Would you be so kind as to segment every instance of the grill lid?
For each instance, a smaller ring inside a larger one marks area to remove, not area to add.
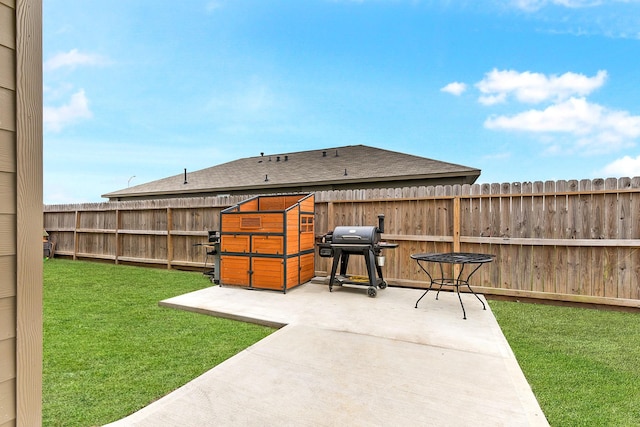
[[[374,245],[380,241],[380,234],[375,226],[338,226],[333,230],[332,244],[349,244],[360,245],[365,244]]]

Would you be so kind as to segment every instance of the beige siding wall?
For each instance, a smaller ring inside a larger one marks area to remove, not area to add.
[[[0,0],[0,425],[15,423],[16,413],[16,303],[16,229],[16,209],[15,186],[16,172],[15,127],[15,54],[14,7],[5,0]]]
[[[0,426],[36,426],[41,424],[42,344],[42,278],[40,245],[39,241],[41,216],[38,212],[42,199],[42,92],[41,49],[42,39],[41,0],[0,0]]]

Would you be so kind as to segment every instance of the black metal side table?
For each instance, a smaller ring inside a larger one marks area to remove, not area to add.
[[[495,259],[495,255],[471,253],[454,252],[450,253],[422,253],[412,254],[410,258],[415,259],[422,270],[426,273],[429,278],[429,287],[416,302],[415,309],[420,301],[435,285],[440,285],[436,297],[437,300],[440,291],[444,285],[455,286],[463,313],[463,319],[466,319],[466,312],[460,295],[459,286],[466,286],[481,303],[485,311],[486,309],[485,304],[478,296],[469,285],[469,281],[472,276],[483,264],[491,262]],[[443,264],[457,264],[461,266],[457,277],[445,277]],[[425,267],[426,263],[438,263],[440,272],[440,278],[433,277]],[[465,266],[470,265],[473,269],[465,276]]]

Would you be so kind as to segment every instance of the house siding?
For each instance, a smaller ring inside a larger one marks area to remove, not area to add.
[[[15,36],[14,25],[15,9],[5,0],[0,0],[0,425],[15,423],[16,415],[15,403],[16,399],[16,277],[15,273],[16,263],[16,209],[15,186],[16,166],[15,143],[15,84],[16,80],[15,69]]]
[[[214,197],[223,195],[238,196],[244,195],[248,196],[278,194],[291,194],[310,193],[324,191],[357,190],[370,189],[392,189],[406,187],[432,186],[445,185],[457,185],[472,184],[476,177],[458,176],[453,177],[414,179],[413,180],[361,181],[337,184],[315,185],[305,186],[285,185],[276,187],[260,188],[250,188],[235,190],[231,189],[227,190],[214,192],[210,191],[194,192],[171,192],[164,194],[144,194],[127,196],[109,197],[109,202],[124,201],[158,200],[191,197],[197,198],[206,197]]]
[[[41,426],[42,350],[42,275],[40,249],[42,210],[42,35],[41,0],[0,0],[0,425]]]

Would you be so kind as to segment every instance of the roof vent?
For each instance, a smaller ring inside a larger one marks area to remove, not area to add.
[[[280,160],[280,156],[277,156],[276,159],[277,162],[281,161]]]
[[[188,169],[184,168],[184,184],[188,184],[187,177],[187,170]]]
[[[348,175],[346,167],[344,171],[344,176],[347,176]]]
[[[268,176],[269,175],[265,175],[265,177],[264,181],[267,182],[269,181]]]
[[[264,156],[264,152],[261,152],[260,155],[262,158]]]
[[[325,151],[322,152],[322,157],[326,157],[327,156],[327,152]]]
[[[335,153],[335,157],[339,157],[338,151],[336,148]]]
[[[288,155],[285,155],[284,157],[284,161],[288,161]]]

